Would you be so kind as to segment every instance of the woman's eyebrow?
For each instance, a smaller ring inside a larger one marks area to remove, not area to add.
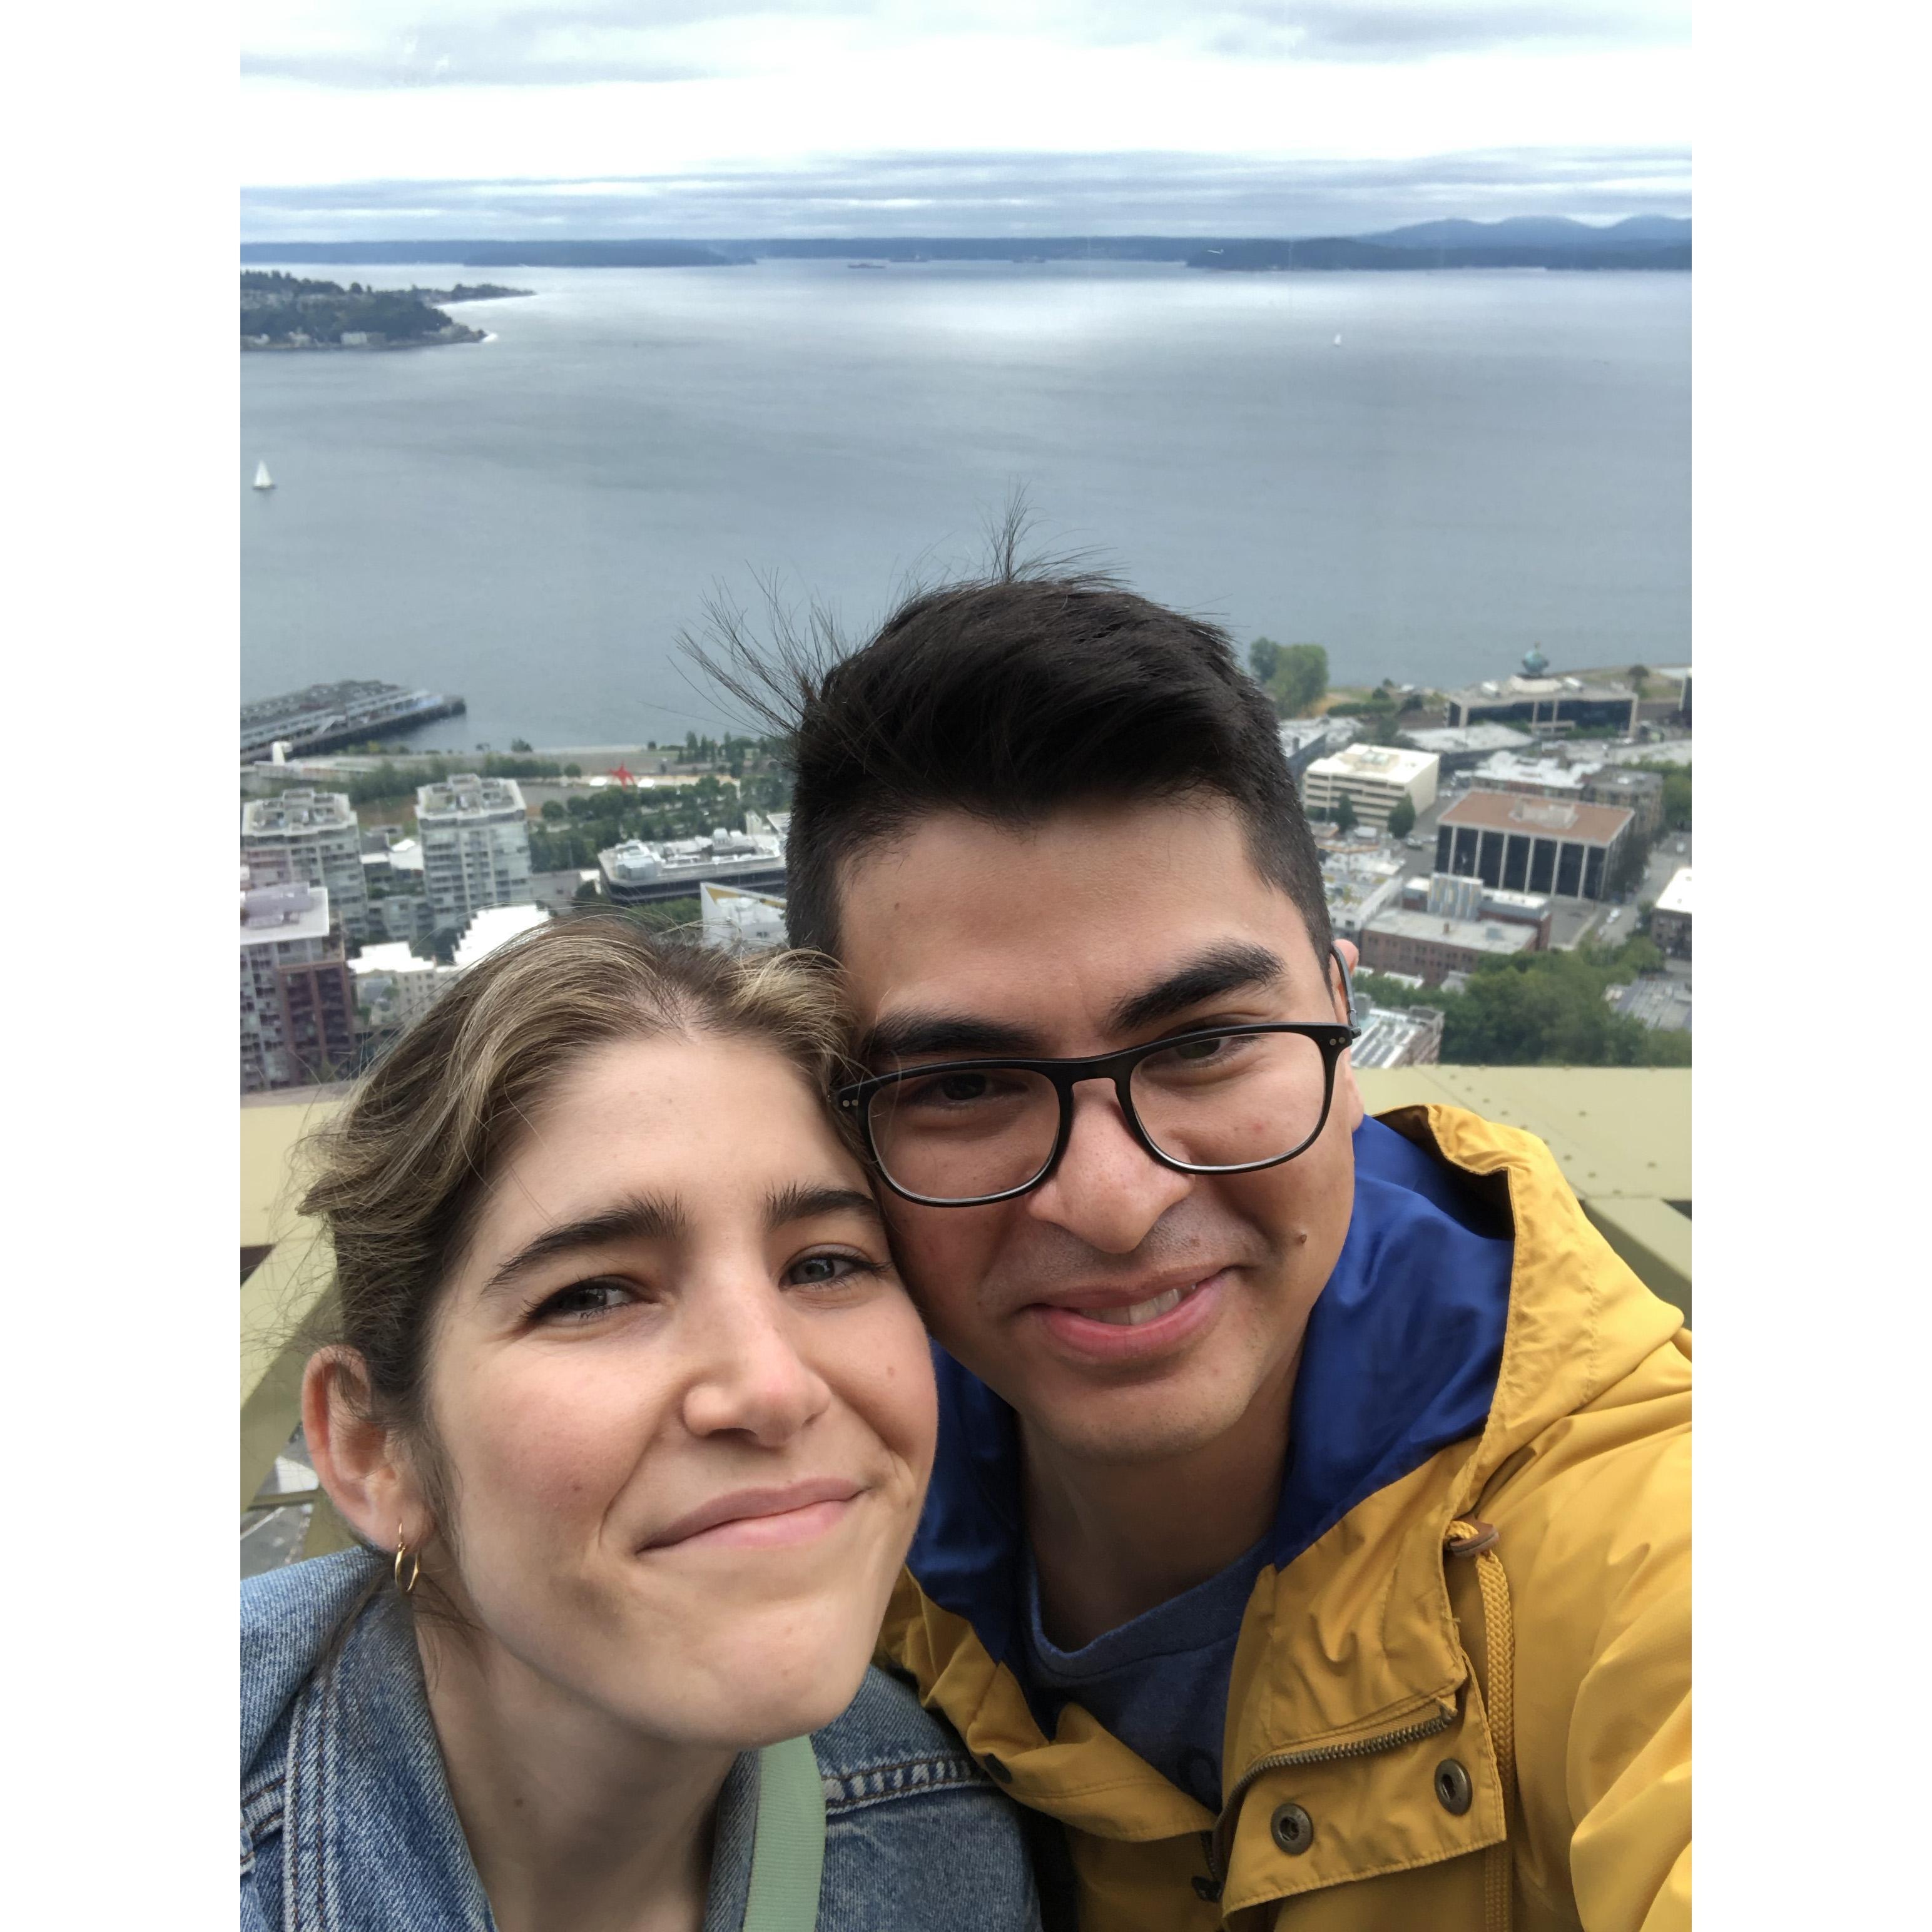
[[[767,1226],[774,1231],[791,1222],[842,1213],[856,1213],[883,1227],[883,1217],[874,1198],[865,1191],[840,1186],[797,1183],[770,1192],[766,1199]]]
[[[494,1270],[481,1291],[486,1297],[500,1293],[541,1265],[566,1252],[610,1246],[622,1241],[660,1239],[680,1234],[688,1226],[687,1216],[676,1198],[637,1195],[603,1210],[552,1226],[523,1246]]]

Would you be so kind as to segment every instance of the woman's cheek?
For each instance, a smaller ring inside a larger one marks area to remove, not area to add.
[[[634,1382],[610,1367],[580,1359],[587,1352],[569,1351],[565,1358],[502,1379],[478,1406],[477,1466],[507,1494],[519,1494],[543,1509],[571,1515],[602,1509],[633,1469],[648,1436]]]

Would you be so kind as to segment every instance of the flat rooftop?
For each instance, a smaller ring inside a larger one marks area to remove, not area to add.
[[[1655,910],[1688,916],[1692,916],[1692,868],[1687,866],[1676,870],[1655,903]]]
[[[1397,748],[1358,744],[1316,760],[1309,768],[1309,776],[1324,776],[1341,779],[1406,787],[1440,763],[1435,754]]]
[[[1634,700],[1636,694],[1628,686],[1587,682],[1572,676],[1514,675],[1502,680],[1487,680],[1449,694],[1452,700],[1471,705],[1554,699]]]
[[[358,824],[346,794],[296,789],[273,796],[248,800],[243,806],[242,836],[280,836],[316,830],[355,828]]]
[[[1439,756],[1512,751],[1526,748],[1537,742],[1531,734],[1501,724],[1483,723],[1460,728],[1438,728],[1409,731],[1403,734],[1420,750]]]
[[[1628,808],[1476,790],[1467,793],[1442,814],[1438,825],[1454,829],[1466,827],[1553,838],[1588,844],[1609,845],[1634,817]]]
[[[1350,1064],[1357,1072],[1388,1066],[1419,1037],[1441,1032],[1439,1018],[1427,1010],[1376,1008],[1370,1014],[1360,1034],[1350,1049]]]
[[[1365,932],[1504,956],[1532,949],[1537,939],[1534,927],[1518,922],[1456,920],[1423,911],[1391,910],[1376,915],[1369,923]]]
[[[328,938],[331,925],[327,889],[304,885],[283,885],[244,890],[241,895],[239,941],[243,946]]]
[[[446,780],[419,787],[417,792],[418,819],[426,815],[460,817],[467,814],[500,813],[512,809],[520,816],[526,812],[521,789],[514,779],[469,775],[456,775]]]
[[[1501,752],[1485,759],[1471,774],[1472,784],[1480,787],[1485,783],[1533,783],[1578,794],[1597,767],[1591,765],[1569,764],[1556,758],[1526,758]]]

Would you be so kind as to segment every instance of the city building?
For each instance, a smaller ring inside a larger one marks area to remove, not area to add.
[[[1479,878],[1437,873],[1426,879],[1411,878],[1404,884],[1400,904],[1404,910],[1427,913],[1438,917],[1522,925],[1534,929],[1536,937],[1533,950],[1548,950],[1551,943],[1553,908],[1549,897],[1486,886]]]
[[[1439,760],[1431,753],[1358,743],[1312,762],[1304,779],[1304,802],[1310,816],[1329,815],[1346,796],[1361,824],[1385,832],[1390,812],[1399,800],[1406,799],[1418,814],[1436,802]]]
[[[366,944],[350,965],[358,1006],[369,1011],[372,1030],[380,1032],[400,1031],[428,1012],[454,978],[453,969],[438,965],[435,961],[416,956],[406,943]]]
[[[1292,775],[1299,785],[1309,766],[1318,758],[1339,749],[1346,741],[1339,728],[1346,722],[1320,716],[1282,720],[1277,734]]]
[[[753,892],[713,881],[705,881],[698,888],[701,910],[701,944],[734,951],[764,950],[782,947],[786,944],[785,902],[782,897]]]
[[[1561,734],[1579,730],[1610,729],[1626,737],[1635,734],[1640,700],[1635,690],[1623,686],[1588,685],[1572,676],[1514,676],[1500,681],[1486,681],[1448,696],[1448,725],[1454,729],[1485,723],[1518,725],[1538,736]]]
[[[332,921],[328,891],[300,882],[244,886],[239,903],[241,1090],[244,1094],[327,1082],[352,1074],[356,1066],[356,1009],[339,928]]]
[[[1404,863],[1378,848],[1368,851],[1346,849],[1324,854],[1322,862],[1324,892],[1333,929],[1337,936],[1354,939],[1366,922],[1399,901],[1403,891]]]
[[[782,839],[776,833],[734,833],[720,826],[708,836],[652,843],[633,839],[598,852],[603,895],[616,904],[639,904],[698,895],[699,885],[708,880],[735,885],[751,891],[782,888],[786,878]]]
[[[1634,831],[1640,837],[1654,836],[1663,829],[1663,774],[1653,771],[1630,770],[1619,765],[1606,764],[1589,773],[1583,784],[1581,796],[1586,802],[1620,806],[1630,809],[1634,815]]]
[[[454,970],[460,973],[520,934],[548,925],[553,916],[546,908],[527,902],[488,908],[478,910],[469,922],[456,944],[454,953]]]
[[[349,939],[359,941],[370,934],[370,904],[362,860],[361,830],[346,794],[302,788],[246,801],[242,806],[241,856],[256,885],[301,883],[327,891],[333,915]]]
[[[1665,954],[1688,958],[1692,956],[1691,933],[1691,867],[1684,866],[1674,874],[1652,908],[1650,934],[1652,940]]]
[[[1562,898],[1603,898],[1621,846],[1634,820],[1629,808],[1472,790],[1446,808],[1438,821],[1435,872],[1480,878],[1485,885]]]
[[[1511,792],[1519,795],[1576,800],[1580,798],[1589,778],[1599,767],[1598,762],[1556,755],[1526,757],[1506,752],[1492,754],[1472,768],[1469,783],[1471,790]]]
[[[1362,931],[1358,941],[1362,970],[1418,975],[1426,986],[1440,985],[1448,974],[1470,972],[1485,958],[1509,956],[1538,950],[1534,928],[1520,923],[1440,917],[1432,914],[1386,910]]]
[[[1410,1009],[1382,1008],[1368,1002],[1360,1016],[1361,1031],[1350,1051],[1351,1066],[1358,1071],[1439,1064],[1445,1016],[1440,1008],[1423,1006]]]
[[[1480,724],[1461,728],[1437,728],[1410,730],[1402,734],[1408,744],[1437,757],[1442,777],[1468,770],[1497,752],[1525,751],[1537,741],[1529,734],[1500,724]]]
[[[531,858],[526,806],[516,781],[470,774],[420,787],[417,794],[417,816],[424,884],[435,932],[460,931],[482,909],[528,903],[531,896]]]

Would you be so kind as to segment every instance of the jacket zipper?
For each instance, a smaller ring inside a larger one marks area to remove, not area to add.
[[[1240,1803],[1250,1786],[1259,1778],[1275,1771],[1300,1768],[1375,1755],[1433,1736],[1449,1728],[1456,1720],[1454,1706],[1440,1706],[1432,1716],[1388,1733],[1304,1750],[1274,1753],[1256,1761],[1245,1772],[1230,1792],[1222,1810],[1222,1822],[1229,1826],[1238,1817]],[[1217,1898],[1226,1881],[1220,1856],[1221,1828],[1218,1824],[1215,1831],[1207,1834],[1210,1882]]]

